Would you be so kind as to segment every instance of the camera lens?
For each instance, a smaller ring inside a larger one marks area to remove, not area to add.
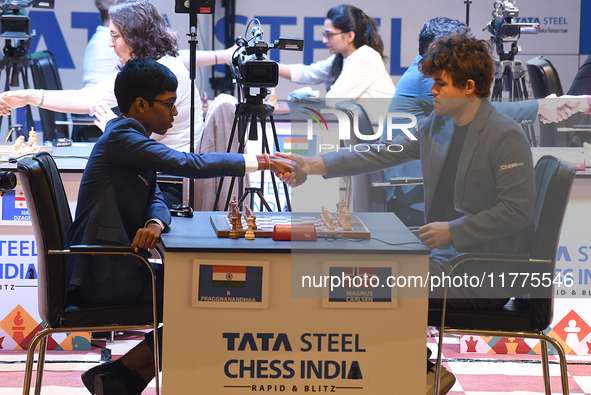
[[[504,40],[506,40],[510,39],[515,40],[519,38],[520,32],[520,27],[515,25],[505,24],[504,24],[501,29],[501,35]]]
[[[16,187],[17,183],[16,177],[13,171],[0,171],[0,191],[3,192],[14,189]]]

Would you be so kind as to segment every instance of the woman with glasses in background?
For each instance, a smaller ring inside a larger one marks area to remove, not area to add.
[[[177,34],[166,26],[165,20],[155,6],[146,1],[132,1],[114,5],[109,9],[111,41],[109,43],[119,58],[120,63],[125,64],[129,59],[142,58],[154,59],[169,68],[176,76],[179,82],[178,98],[175,104],[178,111],[173,127],[163,136],[154,135],[150,137],[172,148],[182,151],[189,151],[190,107],[190,81],[188,71],[179,58]],[[114,90],[115,75],[112,76],[92,86],[78,90],[46,90],[34,89],[7,91],[0,95],[0,115],[8,115],[10,110],[28,105],[58,112],[95,115],[96,111],[104,111],[117,106]],[[195,97],[196,114],[195,119],[195,132],[198,137],[202,129],[203,122],[201,102],[197,91]]]
[[[151,138],[171,148],[185,152],[190,152],[190,103],[191,83],[188,70],[178,52],[178,34],[166,26],[166,21],[156,7],[145,0],[132,0],[113,5],[109,8],[110,36],[109,46],[113,48],[122,65],[131,59],[152,59],[167,67],[174,73],[178,80],[177,99],[174,105],[178,113],[174,118],[173,126],[163,135],[151,134]],[[110,109],[117,106],[114,90],[115,74],[96,84],[77,90],[49,90],[33,89],[6,91],[0,95],[0,115],[8,115],[12,109],[30,105],[57,112],[95,115],[99,120],[94,123],[103,130],[108,120],[117,117]],[[229,63],[232,50],[222,51],[199,51],[201,60],[197,62],[200,66],[217,63]],[[196,148],[204,128],[202,105],[197,87],[195,93],[195,146]],[[177,184],[162,185],[162,191],[169,206],[176,203],[183,203],[182,188]],[[222,106],[228,102],[233,111],[236,99],[227,100],[228,95],[222,95]],[[172,111],[172,103],[163,103]]]
[[[348,5],[338,5],[329,10],[324,23],[323,42],[328,48],[332,56],[325,60],[320,61],[308,66],[301,64],[279,65],[279,72],[280,76],[300,84],[317,84],[324,83],[327,90],[326,99],[392,98],[395,88],[391,78],[386,70],[384,63],[384,44],[378,32],[377,23],[358,8]]]

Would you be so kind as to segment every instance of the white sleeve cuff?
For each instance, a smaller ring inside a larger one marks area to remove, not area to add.
[[[244,159],[245,163],[245,173],[252,173],[257,171],[258,169],[258,162],[257,158],[255,154],[243,154]]]
[[[158,224],[160,227],[162,232],[166,227],[166,225],[159,219],[155,218],[151,218],[145,223],[144,228],[147,227],[148,224],[152,222]]]

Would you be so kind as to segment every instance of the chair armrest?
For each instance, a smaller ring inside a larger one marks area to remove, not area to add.
[[[529,267],[533,264],[541,264],[552,265],[553,261],[549,260],[535,259],[531,258],[530,254],[524,253],[519,254],[499,253],[462,253],[450,260],[451,269],[447,272],[448,276],[459,264],[469,260],[474,261],[491,261],[489,262],[507,261],[515,263],[518,267],[520,263],[525,264]]]
[[[379,187],[400,186],[423,185],[423,178],[419,177],[396,177],[394,178],[390,178],[388,182],[372,182],[371,187]]]
[[[70,246],[69,250],[49,250],[48,254],[60,254],[64,255],[83,254],[94,254],[117,255],[130,255],[135,256],[141,259],[146,260],[151,257],[151,253],[147,250],[143,249],[139,249],[137,253],[130,248],[132,247],[120,246],[85,245],[76,245]]]

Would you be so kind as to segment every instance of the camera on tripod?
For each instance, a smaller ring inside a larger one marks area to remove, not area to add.
[[[0,193],[5,193],[9,190],[11,190],[15,188],[17,184],[16,176],[15,176],[14,172],[10,171],[0,171]]]
[[[30,6],[41,8],[54,9],[54,0],[0,0],[0,36],[6,40],[6,44],[4,48],[4,54],[9,57],[14,56],[22,56],[26,54],[30,45],[30,39],[35,35],[35,31],[31,29],[30,19],[25,13],[23,9]],[[10,40],[20,41],[20,45],[13,46]]]
[[[513,23],[512,18],[519,15],[519,10],[515,5],[514,0],[507,0],[503,1],[496,1],[493,5],[495,9],[492,14],[493,18],[488,24],[487,27],[490,32],[493,36],[491,39],[497,42],[515,42],[519,39],[521,34],[535,34],[539,33],[539,23]]]
[[[267,53],[271,49],[289,50],[302,51],[304,40],[300,38],[284,38],[282,37],[270,44],[264,41],[263,37],[263,31],[260,25],[253,28],[251,32],[253,36],[250,40],[240,37],[236,38],[236,43],[239,47],[232,61],[234,74],[238,83],[245,87],[249,87],[268,88],[277,86],[279,78],[279,68],[277,62],[268,59]],[[260,89],[265,92],[266,95],[266,89]]]

